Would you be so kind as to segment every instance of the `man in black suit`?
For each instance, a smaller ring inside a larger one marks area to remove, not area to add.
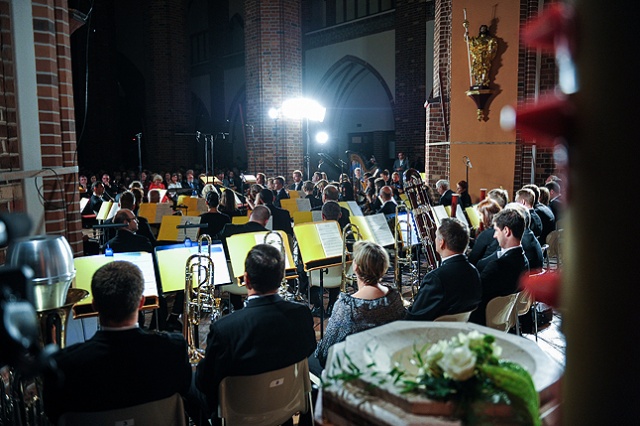
[[[547,235],[556,229],[555,217],[550,207],[540,202],[540,190],[538,186],[534,184],[528,184],[523,186],[523,188],[531,189],[534,193],[535,198],[533,208],[540,218],[542,225],[542,232],[538,240],[541,246],[545,244]]]
[[[272,229],[284,231],[286,233],[291,237],[293,233],[291,222],[292,222],[291,217],[288,211],[280,208],[275,205],[273,192],[266,188],[261,190],[257,197],[256,202],[257,205],[264,205],[269,209],[272,219]]]
[[[137,223],[138,229],[136,230],[136,234],[147,238],[153,247],[157,244],[156,238],[146,218],[137,216],[138,203],[140,202],[132,190],[130,191],[126,191],[121,194],[118,202],[119,210],[124,209],[128,209],[132,211],[137,218]],[[104,231],[105,232],[107,241],[112,239],[116,234],[116,229],[112,228],[105,228]],[[106,224],[113,223],[113,217],[103,222]]]
[[[115,261],[102,266],[93,275],[91,285],[94,306],[98,313],[101,327],[92,338],[85,342],[73,345],[59,351],[54,356],[59,376],[44,376],[43,398],[45,411],[50,421],[55,424],[61,414],[71,411],[83,411],[88,412],[109,410],[137,405],[166,398],[176,393],[186,395],[189,389],[192,374],[185,340],[181,334],[149,333],[137,327],[138,313],[145,300],[143,295],[144,279],[141,270],[131,262]]]
[[[496,213],[493,219],[494,237],[498,242],[500,249],[491,255],[479,260],[477,267],[480,272],[482,288],[482,299],[480,305],[471,315],[469,321],[482,325],[486,325],[486,307],[488,302],[495,297],[504,296],[518,292],[519,288],[519,279],[522,274],[529,271],[529,265],[521,243],[521,239],[525,229],[525,218],[517,209],[509,208]]]
[[[314,195],[314,190],[315,186],[313,182],[309,181],[306,181],[303,186],[303,190],[305,194],[305,199],[309,199],[312,210],[317,207],[322,209],[322,201]]]
[[[560,222],[563,208],[564,208],[562,195],[561,194],[561,187],[559,181],[555,180],[551,180],[545,184],[550,194],[550,199],[549,206],[553,213],[556,221],[556,227],[558,227],[558,222]]]
[[[259,244],[251,249],[246,258],[244,279],[248,292],[248,298],[245,308],[223,317],[211,324],[208,336],[205,357],[198,365],[195,378],[195,385],[204,395],[207,402],[209,413],[215,413],[218,403],[218,387],[223,378],[229,376],[252,375],[283,368],[300,361],[312,354],[316,346],[316,341],[312,317],[309,309],[304,305],[283,300],[277,293],[284,274],[285,262],[279,250],[271,245]]]
[[[452,203],[452,198],[453,192],[450,188],[449,181],[442,179],[436,182],[436,190],[440,195],[439,204],[446,206],[450,206]]]
[[[268,231],[266,226],[271,216],[269,209],[263,205],[257,205],[252,212],[248,222],[240,225],[231,223],[226,224],[218,235],[214,239],[222,240],[227,259],[229,259],[229,255],[227,243],[227,238],[233,235],[245,233]],[[230,294],[229,297],[234,310],[239,310],[243,309],[243,303],[242,296],[234,294]],[[271,190],[265,189],[267,191],[272,195]],[[175,324],[174,322],[170,321],[171,323]]]
[[[114,253],[135,252],[153,252],[153,247],[149,240],[145,237],[141,235],[136,235],[138,228],[138,219],[132,211],[128,209],[121,209],[116,214],[113,220],[113,224],[124,224],[116,232],[116,236],[107,242],[108,247],[112,249]]]
[[[268,208],[264,206],[256,206],[252,212],[248,222],[244,224],[237,224],[229,223],[225,224],[221,231],[214,239],[222,240],[228,258],[228,253],[226,243],[226,239],[232,235],[253,232],[267,231],[269,230],[265,227],[270,217],[270,212]]]
[[[285,181],[284,177],[280,176],[274,178],[274,187],[275,199],[273,202],[274,206],[281,207],[280,200],[285,199],[289,199],[290,197],[286,191],[284,187]]]
[[[406,320],[420,320],[431,321],[443,315],[455,314],[469,311],[477,307],[481,300],[482,290],[479,272],[468,260],[465,254],[469,241],[469,231],[467,225],[455,218],[447,218],[442,220],[440,227],[436,230],[436,250],[440,254],[442,261],[439,267],[425,275],[422,281],[420,289],[413,304],[408,313]]]
[[[328,185],[323,189],[322,200],[323,204],[328,201],[339,201],[340,191],[336,186],[332,185]],[[341,206],[341,213],[340,217],[338,221],[342,229],[348,224],[350,223],[350,215],[349,210]],[[322,206],[317,207],[311,209],[313,210],[322,210]]]
[[[104,184],[100,181],[95,181],[91,186],[92,194],[87,204],[81,214],[83,215],[98,214],[102,205],[105,200],[103,197],[104,191]]]
[[[184,182],[182,182],[182,188],[188,188],[195,192],[195,195],[200,195],[202,189],[202,185],[200,181],[194,177],[194,171],[190,169],[185,172],[186,178]]]
[[[290,190],[301,191],[303,190],[303,185],[304,183],[302,179],[302,172],[299,170],[295,170],[292,174],[293,183],[291,184],[289,188]]]
[[[390,215],[394,215],[395,217],[396,209],[397,205],[393,197],[393,189],[389,186],[385,186],[379,190],[379,194],[382,204],[378,212],[384,214],[385,216]],[[387,219],[391,219],[388,216]]]

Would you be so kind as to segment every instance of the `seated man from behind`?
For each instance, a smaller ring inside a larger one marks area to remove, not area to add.
[[[89,412],[102,411],[133,406],[166,398],[176,393],[187,395],[191,381],[191,368],[187,354],[187,344],[181,334],[149,333],[138,328],[138,313],[145,300],[143,294],[144,280],[141,270],[131,262],[116,261],[107,264],[98,269],[92,277],[91,287],[94,307],[98,312],[100,328],[92,338],[85,342],[73,345],[61,350],[54,355],[60,377],[44,377],[43,398],[45,411],[51,422],[57,422],[59,416],[66,412]]]
[[[482,325],[486,325],[486,307],[489,301],[495,297],[513,294],[519,292],[519,279],[522,274],[529,271],[529,264],[521,243],[521,239],[526,228],[525,219],[521,212],[512,208],[508,208],[496,213],[493,218],[494,236],[500,246],[499,250],[479,261],[477,266],[480,273],[482,288],[482,297],[480,305],[471,315],[469,321]]]
[[[443,315],[455,314],[469,311],[477,307],[480,302],[482,291],[479,272],[468,260],[465,254],[469,241],[469,231],[467,225],[455,218],[444,218],[436,232],[436,250],[440,254],[442,261],[439,267],[425,275],[422,281],[420,289],[407,316],[406,320],[422,320],[431,321]]]
[[[284,274],[285,261],[277,248],[267,244],[258,244],[250,250],[245,261],[244,281],[249,292],[245,308],[223,317],[211,324],[208,336],[205,357],[198,365],[195,380],[196,388],[204,394],[208,407],[208,412],[215,413],[218,405],[218,387],[223,378],[230,376],[253,375],[283,368],[298,362],[310,356],[315,349],[316,341],[312,317],[309,309],[304,305],[283,300],[277,293]]]

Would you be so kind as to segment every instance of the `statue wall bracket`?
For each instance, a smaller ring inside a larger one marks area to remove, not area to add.
[[[475,103],[477,108],[477,120],[481,121],[485,119],[485,109],[487,105],[489,100],[494,93],[494,91],[485,86],[471,86],[469,90],[465,94],[470,97]]]

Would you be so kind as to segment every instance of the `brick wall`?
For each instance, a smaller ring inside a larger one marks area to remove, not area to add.
[[[176,170],[180,167],[191,167],[195,159],[194,136],[180,133],[193,133],[191,126],[190,95],[188,85],[188,59],[189,49],[186,30],[186,2],[179,0],[153,0],[148,3],[148,49],[147,62],[149,66],[146,81],[146,127],[143,136],[149,158],[144,166],[154,170]]]
[[[41,192],[45,210],[45,229],[47,234],[64,235],[71,245],[74,254],[82,254],[82,236],[79,209],[74,208],[78,204],[77,181],[77,173],[56,173],[56,168],[76,166],[76,135],[71,68],[70,35],[68,20],[68,5],[66,0],[33,0],[33,14],[38,104],[39,108],[40,145],[43,169],[52,169],[54,176],[44,177],[41,181]],[[20,120],[30,120],[30,117],[19,117]]]
[[[274,129],[274,122],[268,116],[268,110],[273,107],[279,107],[285,99],[302,96],[302,67],[301,10],[299,1],[289,0],[245,0],[245,71],[247,100],[246,123],[254,126],[254,137],[248,139],[248,163],[250,168],[271,175],[281,174],[288,177],[293,169],[301,169],[303,162],[303,126],[301,120],[280,119],[277,141]]]
[[[394,115],[395,123],[395,130],[396,152],[404,151],[411,160],[415,160],[418,154],[422,153],[424,149],[425,116],[423,106],[429,91],[425,85],[426,63],[426,31],[427,11],[429,3],[422,1],[397,0],[395,12],[395,40],[396,50],[395,65],[396,71]]]
[[[449,135],[450,103],[449,98],[451,66],[450,59],[451,29],[451,0],[436,0],[435,5],[434,36],[434,78],[433,97],[426,109],[426,132],[425,165],[427,182],[432,186],[441,178],[449,178]]]
[[[428,183],[433,184],[440,178],[448,178],[449,174],[449,136],[449,91],[451,70],[450,59],[451,18],[452,6],[451,0],[436,0],[435,5],[434,48],[434,77],[433,98],[426,110],[426,139],[425,160]],[[539,73],[536,78],[538,60],[536,52],[521,45],[519,49],[518,92],[518,102],[532,101],[535,97],[537,85],[539,94],[552,89],[557,81],[555,62],[552,56],[543,53],[539,59]],[[534,150],[531,145],[535,141],[524,141],[518,133],[516,140],[516,161],[514,165],[514,188],[519,188],[524,184],[529,183],[533,174],[535,184],[542,184],[544,180],[555,168],[551,149],[535,148],[535,170],[532,170],[532,159]],[[520,22],[522,26],[532,17],[538,14],[538,2],[534,0],[522,0]]]
[[[538,94],[543,94],[555,87],[557,80],[557,71],[553,55],[545,52],[538,52],[534,49],[521,45],[519,51],[518,90],[518,100],[519,104],[534,102]],[[543,184],[547,176],[554,173],[555,165],[553,158],[553,150],[549,148],[533,147],[535,141],[523,139],[519,133],[516,140],[517,144],[514,180],[514,188],[519,188],[525,184],[530,183],[533,175],[533,182],[538,185]],[[523,0],[521,4],[520,21],[522,26],[540,13],[538,0]],[[532,160],[535,152],[535,161]],[[535,164],[535,170],[531,169]]]

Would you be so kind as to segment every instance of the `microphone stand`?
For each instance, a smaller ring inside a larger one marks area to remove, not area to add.
[[[138,145],[139,166],[139,177],[142,172],[142,167],[141,148],[141,138],[142,134],[141,132],[136,134]]]

